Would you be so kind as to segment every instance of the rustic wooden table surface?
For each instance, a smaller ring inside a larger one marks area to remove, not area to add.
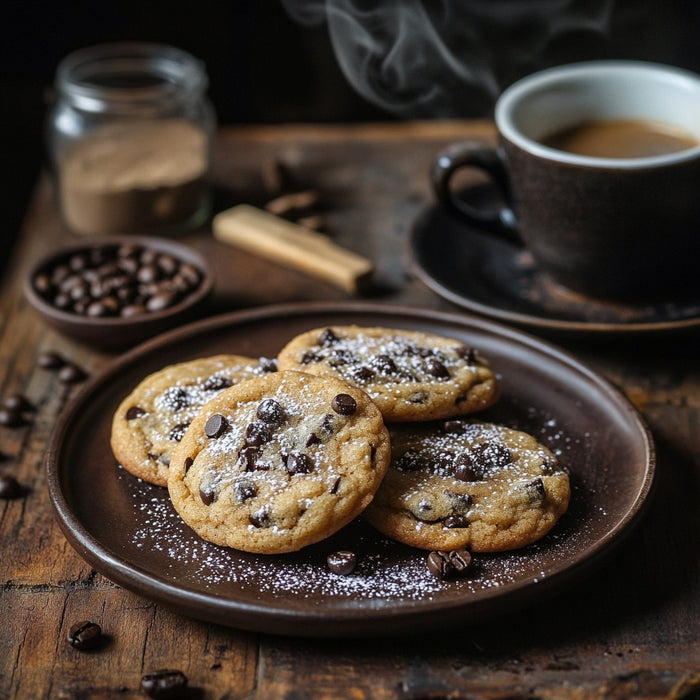
[[[139,685],[142,674],[160,668],[178,668],[188,675],[192,698],[700,698],[700,549],[700,369],[698,335],[616,339],[565,336],[554,340],[622,388],[639,408],[652,429],[658,452],[658,489],[643,522],[606,565],[551,599],[503,618],[442,633],[369,640],[316,640],[273,636],[235,630],[190,619],[121,588],[94,571],[70,547],[53,518],[44,466],[47,445],[58,414],[77,389],[36,366],[41,351],[55,350],[93,374],[114,358],[62,337],[41,322],[22,295],[21,279],[31,262],[47,251],[76,240],[60,222],[49,177],[41,178],[2,284],[0,304],[0,398],[21,392],[37,407],[27,426],[0,426],[0,473],[14,476],[26,490],[23,498],[0,501],[0,698],[143,698]],[[411,276],[405,253],[406,233],[417,214],[431,202],[427,172],[436,151],[451,141],[469,136],[490,139],[494,133],[489,122],[229,128],[221,130],[214,153],[215,208],[220,210],[241,201],[262,204],[274,195],[280,163],[290,189],[317,188],[324,204],[325,230],[343,245],[373,259],[384,291],[380,301],[456,311]],[[208,314],[287,301],[348,299],[339,289],[220,244],[205,227],[182,238],[214,263],[218,282]],[[109,643],[97,652],[79,653],[64,641],[71,624],[84,618],[100,623]]]

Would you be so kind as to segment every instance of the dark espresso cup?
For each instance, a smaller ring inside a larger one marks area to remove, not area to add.
[[[679,69],[644,62],[596,61],[552,68],[526,77],[505,90],[496,102],[495,121],[500,141],[496,149],[485,143],[455,143],[437,156],[430,178],[438,201],[461,220],[484,231],[517,241],[530,251],[539,270],[570,290],[608,300],[671,299],[700,292],[700,76]],[[463,167],[484,170],[502,196],[502,205],[490,209],[468,204],[453,187],[453,175]]]

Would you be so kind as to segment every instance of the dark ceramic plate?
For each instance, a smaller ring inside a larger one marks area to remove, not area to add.
[[[654,449],[648,432],[632,405],[612,386],[563,351],[524,334],[478,318],[372,304],[350,303],[284,305],[212,318],[165,334],[124,355],[80,391],[62,416],[51,439],[48,458],[50,496],[66,538],[89,564],[118,584],[190,616],[235,627],[288,635],[347,636],[412,632],[494,616],[558,591],[607,556],[637,521],[649,496],[654,472]],[[109,447],[111,417],[122,397],[146,375],[170,363],[223,352],[272,357],[294,334],[316,327],[351,323],[421,330],[454,337],[482,351],[502,379],[502,401],[482,417],[531,432],[551,448],[570,471],[573,490],[571,507],[550,534],[536,544],[512,553],[479,556],[473,577],[446,583],[431,577],[424,562],[427,553],[393,543],[359,520],[331,538],[298,553],[269,557],[244,553],[205,543],[181,522],[170,505],[166,491],[132,477],[116,464]],[[350,577],[331,574],[324,565],[327,554],[342,548],[357,552],[359,567]]]
[[[423,212],[416,221],[411,232],[410,247],[414,269],[421,280],[441,297],[468,310],[525,327],[562,333],[582,333],[631,334],[668,332],[700,327],[700,292],[697,298],[656,303],[626,303],[602,301],[571,292],[556,284],[537,269],[531,256],[522,248],[461,222],[437,206]],[[494,195],[490,187],[472,187],[463,196],[477,205],[492,200]]]

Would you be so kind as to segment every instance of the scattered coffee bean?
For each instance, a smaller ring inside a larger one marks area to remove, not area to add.
[[[15,478],[9,475],[0,475],[0,499],[6,500],[10,500],[22,497],[24,492],[23,489]]]
[[[438,551],[431,551],[427,558],[427,566],[430,572],[437,578],[442,580],[446,580],[456,576],[463,576],[470,570],[472,561],[471,555],[467,550],[447,551]]]
[[[5,398],[2,403],[5,408],[12,410],[17,410],[21,412],[28,412],[34,410],[34,406],[23,395],[16,393]]]
[[[333,410],[340,415],[351,415],[355,413],[357,409],[357,402],[350,394],[341,393],[334,397],[331,403]]]
[[[214,414],[209,417],[205,424],[205,429],[204,429],[206,436],[213,439],[220,437],[225,432],[228,427],[228,422],[224,416],[220,414]]]
[[[0,408],[0,424],[9,427],[20,427],[27,424],[21,411],[13,408]]]
[[[149,696],[157,700],[169,700],[184,697],[184,689],[187,687],[188,679],[182,671],[170,669],[161,669],[145,674],[141,679],[140,690]]]
[[[68,384],[79,383],[83,381],[87,378],[86,372],[76,365],[72,363],[68,363],[59,369],[58,373],[58,377],[61,382]]]
[[[89,621],[82,621],[73,625],[70,629],[67,635],[67,641],[72,647],[80,651],[88,651],[98,648],[104,641],[101,628],[99,624]]]
[[[357,558],[354,552],[348,551],[337,551],[327,556],[327,565],[331,572],[341,575],[350,575],[354,570],[357,563]]]

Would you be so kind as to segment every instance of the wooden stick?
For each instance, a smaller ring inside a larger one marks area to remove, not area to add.
[[[217,239],[335,285],[352,294],[364,291],[369,284],[373,269],[371,261],[334,243],[325,235],[305,228],[250,205],[242,204],[217,214],[213,220],[213,233]]]

